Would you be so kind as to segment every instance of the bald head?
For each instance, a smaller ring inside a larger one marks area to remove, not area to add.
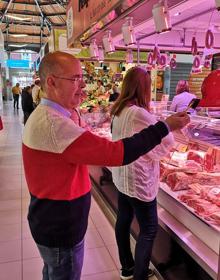
[[[79,88],[84,87],[82,68],[81,69],[80,61],[71,55],[63,52],[54,52],[46,55],[42,60],[40,66],[39,72],[42,88],[43,86],[44,97],[50,100],[59,104],[68,110],[72,110],[72,108],[78,104],[78,100],[80,95],[78,92]]]
[[[75,66],[73,65],[77,65],[80,63],[78,59],[71,55],[67,53],[56,51],[57,52],[52,52],[46,55],[42,60],[40,64],[39,71],[39,73],[41,84],[45,91],[45,87],[46,81],[47,76],[52,74],[57,76],[61,76],[64,75],[67,69],[70,65]]]

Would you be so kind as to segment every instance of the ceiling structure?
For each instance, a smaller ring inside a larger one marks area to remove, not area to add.
[[[125,0],[114,10],[117,17],[101,25],[103,27],[96,32],[93,28],[88,36],[82,43],[89,44],[93,38],[96,38],[98,44],[102,44],[102,39],[106,30],[111,30],[115,45],[119,49],[128,48],[123,44],[121,28],[127,16],[133,17],[133,22],[137,39],[142,49],[152,49],[156,43],[162,50],[185,52],[191,52],[191,41],[193,36],[196,36],[200,51],[204,50],[205,36],[207,29],[211,28],[215,37],[215,44],[214,46],[217,51],[220,47],[220,12],[216,10],[215,0],[167,0],[172,23],[172,30],[167,33],[156,34],[154,23],[152,16],[152,9],[154,4],[158,3],[159,0]],[[66,28],[66,10],[67,0],[0,0],[0,26],[4,36],[6,51],[13,51],[23,48],[39,52],[41,46],[46,43],[53,27],[58,28]],[[137,45],[130,46],[136,50]],[[18,37],[20,33],[24,37]],[[112,10],[110,18],[112,18]]]
[[[4,34],[5,48],[6,51],[12,51],[20,49],[25,49],[34,51],[39,52],[42,45],[46,43],[53,27],[58,28],[66,28],[66,4],[67,4],[65,0],[51,0],[53,1],[45,0],[0,0],[0,24],[1,30]]]
[[[205,36],[208,29],[212,30],[215,36],[214,47],[215,49],[220,51],[220,11],[217,11],[216,7],[215,0],[167,0],[172,24],[172,31],[165,33],[156,34],[154,22],[152,15],[152,9],[154,4],[158,3],[158,0],[152,0],[148,1],[146,0],[135,6],[129,11],[129,16],[133,17],[133,23],[137,41],[141,49],[152,50],[156,44],[159,46],[161,50],[168,51],[191,53],[191,47],[192,37],[195,36],[199,47],[198,50],[203,51],[205,44]],[[128,14],[123,13],[112,21],[105,25],[97,32],[92,34],[84,40],[84,44],[89,44],[93,38],[96,38],[97,43],[101,44],[106,30],[112,30],[112,35],[116,48],[121,49],[127,48],[123,41],[121,29],[126,17]],[[136,50],[138,44],[129,46],[130,47]]]

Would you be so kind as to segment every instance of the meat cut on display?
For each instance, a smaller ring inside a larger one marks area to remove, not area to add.
[[[192,211],[207,222],[214,225],[220,226],[220,172],[210,172],[214,166],[213,153],[212,155],[202,152],[189,150],[187,153],[186,160],[182,160],[185,158],[181,154],[178,161],[178,153],[175,152],[175,163],[172,159],[161,162],[160,169],[161,172],[160,177],[161,181],[166,183],[171,190],[173,192],[177,193],[177,199],[187,206]]]

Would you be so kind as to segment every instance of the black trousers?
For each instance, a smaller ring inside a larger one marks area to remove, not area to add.
[[[14,94],[13,96],[14,100],[14,108],[17,108],[18,110],[19,100],[19,95],[18,94]]]
[[[157,208],[157,204],[156,199],[150,202],[141,201],[140,199],[130,197],[118,191],[118,209],[117,220],[116,224],[115,231],[119,254],[119,258],[123,269],[128,269],[134,267],[134,280],[143,280],[147,279],[149,263],[151,258],[153,244],[157,231],[158,225]],[[130,228],[134,215],[136,216],[140,229],[136,245],[135,252],[135,256],[133,260],[133,258],[130,246]]]

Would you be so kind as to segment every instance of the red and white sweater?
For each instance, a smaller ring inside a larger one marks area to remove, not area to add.
[[[168,134],[167,126],[162,122],[158,122],[156,125],[148,127],[132,137],[113,142],[107,140],[99,137],[86,130],[75,125],[73,121],[55,109],[45,105],[39,105],[31,115],[24,129],[23,142],[23,146],[22,150],[26,180],[31,195],[31,199],[28,216],[30,228],[34,239],[39,244],[51,247],[70,247],[79,242],[83,239],[87,228],[88,216],[90,205],[90,193],[91,185],[86,164],[92,165],[105,166],[119,166],[124,164],[128,164],[160,143],[162,138]]]

